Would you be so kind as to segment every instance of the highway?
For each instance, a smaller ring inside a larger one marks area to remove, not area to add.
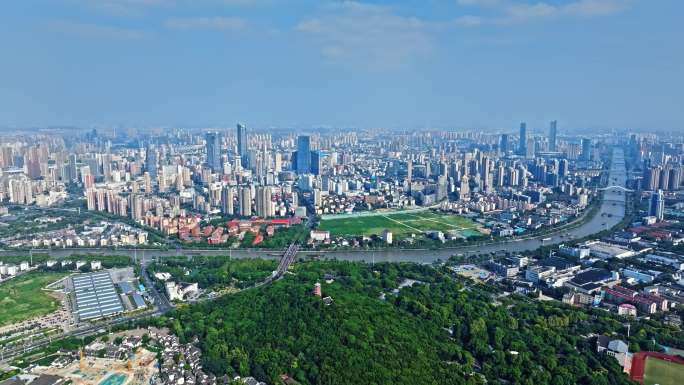
[[[156,289],[151,279],[147,270],[147,264],[152,260],[148,259],[143,259],[140,261],[142,278],[148,292],[154,300],[155,309],[153,310],[131,316],[122,316],[102,321],[95,324],[86,324],[74,330],[55,336],[43,337],[29,340],[29,343],[21,346],[0,350],[0,362],[8,361],[36,349],[47,345],[55,340],[72,337],[85,337],[89,335],[96,334],[101,330],[117,324],[126,323],[164,314],[174,309],[174,306],[165,295],[159,293]],[[299,249],[299,244],[293,241],[282,256],[277,269],[265,280],[253,286],[258,287],[266,285],[281,278],[295,260]]]
[[[588,236],[609,228],[617,224],[624,218],[625,212],[626,192],[624,188],[626,181],[626,173],[623,150],[615,148],[613,155],[611,168],[608,175],[609,186],[605,190],[598,212],[590,219],[576,227],[534,237],[453,248],[434,249],[392,249],[371,251],[361,250],[323,252],[319,251],[300,251],[298,242],[292,242],[284,252],[256,250],[232,250],[231,255],[238,258],[253,257],[280,259],[278,267],[269,278],[254,287],[263,286],[281,278],[299,255],[342,260],[376,262],[380,261],[429,263],[439,260],[443,260],[455,254],[477,254],[500,251],[519,252],[535,249],[543,245],[553,245]],[[99,254],[121,254],[135,256],[141,265],[142,276],[146,286],[155,301],[156,310],[128,317],[120,317],[96,324],[83,327],[56,337],[33,340],[30,345],[1,351],[0,361],[7,360],[48,344],[54,339],[68,337],[81,337],[93,334],[112,325],[134,321],[144,318],[163,314],[173,309],[173,304],[169,302],[165,295],[158,293],[147,273],[146,265],[155,258],[181,255],[185,256],[200,255],[226,255],[225,249],[164,251],[150,250],[120,250],[92,249]],[[58,258],[92,251],[81,249],[56,249],[45,251],[54,257]]]

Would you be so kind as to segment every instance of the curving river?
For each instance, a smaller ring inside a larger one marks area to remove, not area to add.
[[[606,189],[599,210],[591,219],[575,228],[560,230],[554,233],[534,237],[481,244],[466,245],[452,248],[422,249],[404,249],[325,251],[300,251],[299,256],[316,256],[324,258],[355,261],[378,262],[386,261],[403,262],[431,263],[438,260],[444,260],[456,254],[477,254],[500,251],[520,252],[536,249],[541,246],[559,244],[594,234],[607,229],[617,224],[624,218],[626,197],[624,191],[617,187]],[[167,250],[151,250],[79,248],[77,249],[46,249],[34,250],[35,253],[47,254],[56,258],[87,254],[114,255],[128,255],[139,260],[147,260],[157,257],[207,255],[230,255],[236,258],[254,257],[278,259],[282,256],[282,252],[259,250],[195,249]],[[611,166],[608,177],[608,186],[625,186],[627,180],[623,149],[615,148],[613,152]],[[17,251],[6,250],[0,251],[0,255],[18,255]]]

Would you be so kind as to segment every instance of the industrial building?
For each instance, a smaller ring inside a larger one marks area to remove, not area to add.
[[[590,249],[590,255],[602,259],[609,259],[613,258],[622,259],[631,257],[635,255],[636,253],[629,249],[608,243],[600,241],[586,242],[584,245],[585,246]]]
[[[76,275],[71,277],[75,302],[75,312],[80,320],[89,320],[113,315],[124,311],[120,298],[115,288],[109,272],[97,272],[99,273],[82,274]]]

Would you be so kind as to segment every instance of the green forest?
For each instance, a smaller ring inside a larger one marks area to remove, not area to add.
[[[200,288],[207,289],[219,289],[227,287],[246,288],[266,279],[277,267],[278,261],[265,259],[234,259],[228,256],[195,256],[190,259],[184,258],[169,258],[160,263],[152,263],[148,268],[152,273],[165,272],[171,274],[174,280],[184,282],[197,282]]]
[[[184,343],[198,339],[207,370],[217,374],[251,375],[269,383],[280,384],[280,375],[287,374],[303,384],[550,384],[559,385],[582,384],[631,384],[614,359],[595,352],[595,336],[602,333],[624,339],[623,321],[602,310],[588,311],[567,306],[555,301],[545,302],[517,295],[505,296],[492,286],[480,286],[451,275],[446,269],[410,264],[367,264],[346,262],[322,261],[296,264],[285,278],[265,287],[245,290],[216,300],[182,308],[153,322],[168,326]],[[664,329],[634,321],[630,347],[654,349],[653,340],[679,347],[683,341],[681,331]],[[323,297],[330,296],[334,300],[329,306],[312,292],[315,282],[322,282]],[[416,284],[396,290],[405,279],[418,280]]]

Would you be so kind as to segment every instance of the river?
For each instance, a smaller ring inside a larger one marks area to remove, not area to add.
[[[604,195],[598,212],[590,219],[577,227],[535,237],[502,241],[484,244],[477,244],[448,248],[424,249],[396,249],[374,250],[316,251],[305,250],[299,252],[299,256],[315,256],[323,258],[355,261],[378,262],[386,261],[399,262],[431,263],[438,260],[444,260],[456,254],[470,255],[501,251],[520,252],[536,249],[543,245],[556,245],[575,239],[583,238],[610,228],[620,222],[625,216],[626,193],[618,187],[611,187],[604,191]],[[62,258],[74,255],[94,254],[105,255],[128,255],[139,260],[147,260],[157,257],[207,255],[230,255],[236,258],[256,257],[277,259],[282,256],[282,252],[259,250],[197,249],[161,250],[90,248],[79,248],[77,249],[48,249],[34,250],[35,253],[47,254],[55,258]],[[623,149],[614,148],[611,165],[608,175],[608,185],[624,187],[627,180]],[[17,255],[18,251],[0,251],[0,255]]]

